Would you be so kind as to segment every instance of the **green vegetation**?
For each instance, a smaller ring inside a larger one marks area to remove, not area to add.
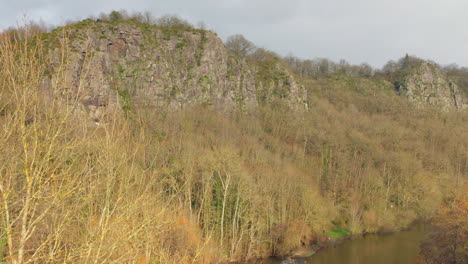
[[[120,105],[124,114],[126,118],[128,118],[131,111],[131,96],[129,91],[128,90],[124,90],[122,91],[118,91]]]
[[[351,233],[349,229],[343,228],[335,228],[329,232],[329,236],[332,238],[338,238],[343,237],[350,234]]]
[[[176,45],[176,49],[179,50],[181,50],[187,45],[186,42],[178,42]]]
[[[4,262],[5,260],[5,255],[7,248],[7,237],[6,232],[2,230],[2,235],[0,239],[0,262]]]
[[[207,40],[206,36],[206,32],[202,31],[201,34],[201,39],[196,52],[195,56],[197,64],[197,66],[200,66],[201,64],[201,58],[202,58],[205,47]]]

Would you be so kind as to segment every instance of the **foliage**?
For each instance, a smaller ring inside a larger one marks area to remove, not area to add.
[[[329,232],[329,236],[332,238],[339,238],[347,235],[351,233],[349,229],[343,228],[335,228]]]
[[[282,91],[274,92],[277,87],[287,88],[287,75],[281,66],[284,62],[275,54],[264,51],[250,54],[245,60],[255,65],[266,96],[277,97],[246,113],[217,111],[215,107],[187,106],[176,111],[163,107],[149,107],[131,102],[130,90],[116,90],[121,109],[109,107],[99,125],[90,121],[80,102],[80,93],[66,88],[67,45],[61,45],[61,64],[54,67],[55,84],[48,93],[44,87],[49,52],[44,52],[40,36],[30,36],[35,41],[13,41],[3,34],[0,47],[0,169],[2,179],[0,191],[2,237],[6,238],[5,259],[9,262],[90,263],[215,263],[287,254],[332,236],[401,229],[417,218],[430,218],[449,190],[459,187],[468,176],[468,117],[466,113],[441,112],[435,109],[418,110],[393,92],[392,83],[376,75],[333,72],[323,60],[323,75],[303,75],[303,83],[308,90],[310,106],[309,111],[294,111],[282,99]],[[452,216],[456,221],[445,221],[451,234],[462,234],[451,223],[460,223],[464,218],[457,210],[442,214],[442,220]],[[211,85],[209,78],[201,77],[199,85]],[[203,36],[198,52],[203,52]]]
[[[465,182],[464,186],[455,194],[447,200],[439,210],[433,221],[433,230],[430,235],[430,238],[421,246],[420,263],[428,263],[426,264],[438,263],[442,264],[449,263],[465,263],[468,258],[468,228],[467,224],[468,206],[468,182]]]
[[[118,21],[123,19],[123,15],[119,12],[114,10],[115,11],[112,11],[109,15],[109,20],[112,21]]]
[[[129,117],[129,116],[131,109],[131,96],[129,91],[128,90],[124,90],[122,91],[117,91],[117,92],[119,96],[120,105],[124,113],[125,117]]]
[[[246,39],[243,35],[237,34],[236,35],[230,36],[227,39],[225,43],[226,48],[235,56],[242,57],[244,57],[251,54],[256,48],[254,44],[250,41]]]
[[[208,40],[206,36],[206,32],[202,31],[201,34],[201,38],[200,43],[197,48],[195,55],[196,63],[197,61],[197,66],[199,66],[201,65],[201,61],[205,47],[206,44]]]
[[[190,29],[194,27],[190,24],[190,23],[183,19],[177,16],[173,15],[166,15],[161,17],[156,20],[155,24],[162,27],[172,28],[183,29]]]
[[[457,65],[452,64],[447,66],[443,68],[451,80],[452,79],[461,89],[461,90],[464,94],[465,98],[467,98],[468,96],[468,68],[466,67],[460,67]]]

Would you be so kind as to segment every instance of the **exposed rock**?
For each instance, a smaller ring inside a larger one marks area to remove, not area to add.
[[[395,85],[396,88],[400,95],[405,96],[418,107],[420,108],[426,105],[438,106],[445,110],[464,109],[466,106],[463,101],[463,97],[456,84],[447,77],[436,65],[427,62],[423,62],[409,69],[405,69],[406,71],[401,78]]]
[[[235,58],[229,55],[221,40],[212,32],[195,29],[186,29],[162,28],[149,25],[129,22],[115,23],[97,23],[91,20],[86,20],[67,28],[71,40],[69,44],[70,49],[67,67],[60,74],[65,74],[67,82],[59,87],[52,87],[65,93],[77,94],[92,117],[98,120],[103,108],[114,107],[118,105],[122,108],[131,101],[132,105],[147,106],[167,106],[171,108],[177,108],[190,104],[221,105],[228,108],[237,107],[248,109],[256,106],[260,103],[277,97],[285,100],[295,107],[303,107],[306,98],[305,89],[297,83],[289,72],[278,63],[273,67],[275,75],[279,73],[278,79],[274,75],[260,80],[257,67],[250,64],[243,59]],[[61,50],[58,46],[51,45],[51,84],[61,70],[54,65],[59,65]]]

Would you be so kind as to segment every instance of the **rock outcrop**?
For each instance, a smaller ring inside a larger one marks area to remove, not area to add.
[[[49,41],[51,57],[50,82],[52,86],[59,73],[66,76],[66,84],[61,83],[55,90],[77,93],[92,117],[99,119],[103,108],[119,106],[125,110],[131,105],[148,106],[167,106],[171,108],[178,108],[191,104],[219,105],[226,107],[252,108],[261,103],[278,97],[295,107],[304,107],[305,97],[305,89],[295,81],[291,74],[279,62],[269,68],[274,73],[263,79],[258,66],[243,59],[230,56],[223,43],[213,32],[189,28],[180,29],[159,27],[129,21],[117,23],[93,21],[89,19],[65,28],[69,38],[60,37],[60,28],[50,34],[48,38],[61,40],[68,39],[67,68],[57,69],[62,52],[57,40]]]
[[[406,97],[418,107],[420,108],[426,105],[431,105],[440,107],[445,110],[453,110],[462,109],[466,107],[463,101],[463,97],[457,85],[444,74],[438,66],[427,62],[422,62],[407,69],[403,69],[404,71],[399,81],[394,84],[399,94]]]

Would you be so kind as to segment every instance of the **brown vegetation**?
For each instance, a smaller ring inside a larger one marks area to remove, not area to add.
[[[419,262],[427,264],[466,263],[468,260],[468,227],[467,223],[468,211],[468,182],[465,182],[464,187],[455,192],[446,199],[433,220],[433,229],[429,237],[421,247]]]
[[[1,248],[4,260],[14,263],[212,263],[263,257],[273,254],[289,254],[297,249],[327,238],[329,230],[348,227],[354,234],[404,228],[414,219],[431,217],[447,190],[461,186],[468,173],[468,116],[462,112],[441,112],[436,109],[415,110],[408,102],[394,94],[392,85],[383,79],[348,75],[338,72],[312,79],[305,75],[302,81],[309,90],[309,111],[296,112],[279,99],[249,112],[237,111],[223,114],[210,107],[194,106],[176,111],[132,105],[130,115],[111,109],[98,126],[89,120],[76,94],[60,88],[60,82],[66,82],[58,73],[54,92],[42,88],[49,54],[42,48],[40,38],[34,34],[22,42],[2,36],[0,48],[0,186]],[[61,51],[62,63],[57,69],[66,68],[68,50],[65,44]]]

